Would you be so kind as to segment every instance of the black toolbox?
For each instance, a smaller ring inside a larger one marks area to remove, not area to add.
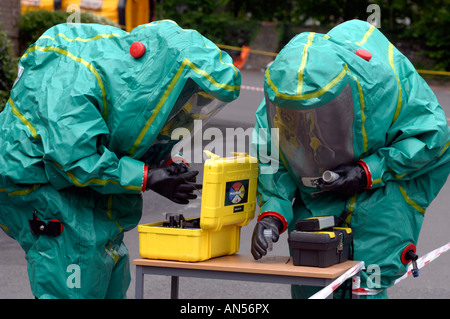
[[[293,263],[296,266],[327,267],[348,260],[350,253],[350,248],[353,238],[353,234],[351,228],[343,227],[330,227],[327,229],[306,231],[300,230],[296,230],[289,233],[288,238],[289,247],[292,249]],[[296,225],[304,225],[304,223],[299,223]],[[297,226],[297,228],[301,228],[303,227]]]

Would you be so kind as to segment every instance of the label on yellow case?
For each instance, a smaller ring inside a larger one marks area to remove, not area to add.
[[[249,181],[248,179],[246,180],[234,181],[228,182],[226,183],[225,206],[240,204],[243,204],[248,202],[248,195]]]

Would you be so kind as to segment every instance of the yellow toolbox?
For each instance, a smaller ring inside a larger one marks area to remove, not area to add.
[[[193,262],[205,260],[215,257],[233,254],[239,251],[240,235],[241,227],[247,225],[254,216],[256,205],[256,194],[258,171],[257,159],[244,153],[235,153],[235,156],[223,158],[206,151],[210,158],[205,161],[204,168],[200,220],[191,218],[186,219],[181,215],[172,215],[170,220],[142,225],[138,225],[140,254],[143,258],[172,260]]]

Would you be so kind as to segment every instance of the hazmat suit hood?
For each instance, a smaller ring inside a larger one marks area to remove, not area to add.
[[[164,20],[140,26],[128,33],[114,27],[85,24],[78,28],[63,24],[48,30],[37,42],[38,46],[46,47],[57,42],[64,45],[64,49],[76,56],[80,53],[86,62],[85,66],[74,64],[79,68],[88,67],[96,70],[95,81],[91,81],[92,89],[101,91],[101,97],[97,102],[108,127],[110,133],[104,136],[109,149],[117,153],[139,159],[151,146],[167,119],[179,97],[188,101],[191,95],[200,92],[205,92],[212,99],[228,103],[239,96],[240,88],[240,72],[233,66],[231,58],[214,44],[194,30],[183,30],[174,21]],[[141,44],[141,50],[133,56],[130,50],[134,43]],[[75,41],[67,41],[78,38],[87,39],[82,47]],[[108,41],[89,41],[88,39],[106,37]],[[67,72],[77,72],[70,68]]]
[[[408,60],[402,55],[397,55],[397,51],[387,39],[374,27],[365,22],[355,20],[335,27],[326,35],[309,32],[297,35],[283,49],[265,73],[265,97],[269,122],[271,126],[279,129],[280,148],[286,164],[302,183],[302,186],[315,186],[309,184],[308,178],[318,178],[326,169],[332,169],[342,164],[352,163],[385,145],[393,142],[398,136],[390,128],[399,116],[405,97],[400,86],[400,81],[408,81],[408,76],[413,74],[414,69]],[[409,72],[405,72],[405,78],[400,79],[394,65],[394,53],[396,62]],[[438,148],[445,140],[445,135],[432,146]],[[441,130],[446,131],[446,123],[443,121],[437,124]],[[410,90],[414,90],[416,78],[412,78]],[[385,112],[373,112],[377,108],[382,108]],[[423,111],[418,110],[418,121]]]

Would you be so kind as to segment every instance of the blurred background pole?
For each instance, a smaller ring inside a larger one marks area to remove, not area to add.
[[[19,54],[19,30],[18,26],[20,15],[21,6],[20,1],[16,0],[0,0],[0,21],[2,25],[1,28],[7,32],[8,37],[12,43],[12,47],[16,56]]]

